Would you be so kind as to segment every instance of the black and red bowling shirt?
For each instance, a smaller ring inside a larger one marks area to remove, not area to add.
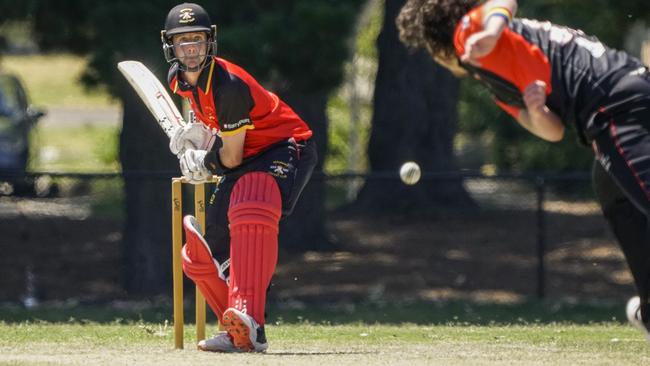
[[[644,66],[639,60],[623,52],[606,47],[597,38],[585,35],[582,31],[535,20],[515,18],[504,30],[493,51],[479,60],[480,67],[463,64],[466,69],[492,92],[498,105],[507,112],[516,118],[524,105],[522,94],[526,87],[536,80],[544,81],[547,85],[547,107],[557,115],[566,124],[575,125],[582,140],[585,141],[585,133],[601,129],[605,126],[593,126],[593,115],[603,106],[613,102],[611,98],[612,89],[620,79]],[[470,11],[457,25],[454,36],[454,44],[458,56],[463,55],[465,42],[469,36],[483,29],[484,13],[484,4]]]
[[[196,118],[211,128],[216,128],[221,136],[233,135],[246,130],[243,158],[254,156],[277,142],[293,138],[298,142],[306,140],[312,136],[312,132],[306,123],[285,103],[273,93],[266,90],[250,75],[240,67],[221,58],[213,57],[208,66],[202,70],[195,88],[179,78],[179,69],[177,63],[170,68],[168,79],[171,90],[188,100]]]

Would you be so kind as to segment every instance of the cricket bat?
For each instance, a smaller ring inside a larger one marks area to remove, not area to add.
[[[148,108],[160,126],[169,138],[173,137],[178,130],[184,127],[186,123],[181,114],[168,93],[165,88],[150,70],[139,61],[123,61],[118,63],[118,68],[134,89]]]

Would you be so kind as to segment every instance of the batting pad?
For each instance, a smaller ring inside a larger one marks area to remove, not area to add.
[[[227,308],[228,294],[228,285],[219,270],[219,265],[212,256],[209,246],[199,231],[200,226],[195,217],[189,215],[184,217],[183,224],[186,235],[186,243],[182,249],[183,270],[186,275],[193,280],[196,285],[200,290],[210,307],[221,321],[223,313]]]
[[[279,188],[273,177],[266,173],[258,172],[252,172],[241,177],[234,186],[231,195],[228,215],[230,224],[231,246],[231,256],[229,306],[244,312],[253,317],[260,325],[264,325],[264,318],[266,298],[266,292],[275,269],[278,256],[278,225],[281,215],[282,203]]]

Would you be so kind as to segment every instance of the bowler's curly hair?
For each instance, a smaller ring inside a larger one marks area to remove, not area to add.
[[[453,37],[456,26],[463,17],[482,0],[407,0],[396,19],[400,40],[407,46],[411,48],[426,48],[434,55],[440,54],[450,56],[455,54]]]

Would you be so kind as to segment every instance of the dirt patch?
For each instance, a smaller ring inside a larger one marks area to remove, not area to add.
[[[449,217],[408,219],[397,217],[368,218],[344,214],[332,215],[328,224],[329,232],[337,246],[336,251],[325,253],[309,252],[298,256],[282,253],[269,296],[271,301],[297,306],[307,302],[380,302],[458,299],[509,303],[536,296],[538,283],[537,241],[541,233],[546,244],[544,288],[547,296],[578,301],[610,299],[620,302],[633,292],[631,278],[622,257],[600,214],[594,210],[576,210],[566,212],[550,211],[545,216],[546,231],[537,233],[537,218],[533,210],[502,210]],[[29,273],[32,271],[38,297],[45,300],[75,298],[97,300],[118,298],[125,296],[119,281],[121,273],[121,222],[90,218],[43,217],[28,219],[17,216],[1,219],[0,262],[0,301],[16,301],[25,296]]]
[[[298,299],[309,301],[386,301],[460,299],[496,302],[513,302],[537,296],[538,274],[536,218],[534,211],[498,211],[459,217],[411,220],[396,218],[359,219],[354,217],[337,216],[330,221],[330,231],[339,241],[343,250],[331,253],[307,253],[298,258],[284,258],[273,283],[277,289],[274,296],[279,301]],[[579,301],[598,299],[611,299],[617,301],[627,298],[633,291],[632,281],[621,253],[608,231],[600,214],[592,213],[585,215],[550,213],[545,216],[547,231],[543,234],[546,245],[544,288],[546,296]]]

